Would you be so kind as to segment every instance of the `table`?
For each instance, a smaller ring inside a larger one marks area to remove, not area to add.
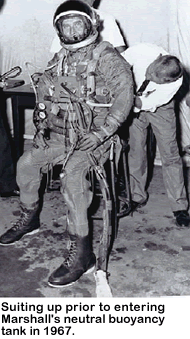
[[[27,108],[33,109],[35,106],[35,95],[33,89],[32,89],[30,84],[26,84],[18,87],[8,89],[8,88],[3,90],[2,93],[5,101],[7,98],[11,98],[12,107],[13,127],[14,134],[15,152],[16,152],[15,159],[18,160],[18,158],[22,155],[23,151],[23,145],[24,123],[24,110]]]

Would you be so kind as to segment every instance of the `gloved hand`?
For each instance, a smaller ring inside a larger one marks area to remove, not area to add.
[[[81,137],[83,138],[79,138],[78,147],[81,151],[86,151],[90,152],[97,148],[101,143],[100,139],[94,134],[91,132],[86,134],[85,135]]]
[[[47,126],[50,130],[59,134],[63,134],[63,118],[58,116],[51,113],[49,113],[47,117]]]
[[[37,130],[37,131],[34,137],[33,142],[33,146],[36,148],[45,149],[49,147],[45,140],[44,135],[44,131],[42,130]]]

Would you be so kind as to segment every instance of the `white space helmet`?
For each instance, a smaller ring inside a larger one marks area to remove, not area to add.
[[[53,22],[55,28],[60,39],[61,43],[65,48],[73,50],[90,44],[97,39],[98,33],[99,18],[95,11],[87,3],[77,0],[68,0],[61,4],[57,9],[54,15]],[[85,28],[83,34],[77,33],[71,37],[66,36],[63,31],[63,21],[66,19],[72,18],[77,17],[83,21]]]

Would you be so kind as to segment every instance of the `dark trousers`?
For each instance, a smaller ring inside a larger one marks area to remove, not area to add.
[[[139,118],[134,118],[132,125],[130,127],[130,137],[129,142],[130,148],[128,157],[129,161],[130,183],[132,200],[138,202],[142,202],[147,199],[147,194],[145,190],[147,178],[147,146],[146,142],[147,138],[147,129],[150,123],[151,124],[158,146],[160,152],[162,164],[163,177],[166,190],[170,203],[172,211],[185,210],[188,208],[188,202],[184,182],[182,160],[179,153],[176,137],[176,121],[174,109],[174,101],[173,101],[157,109],[155,113],[147,112],[141,112]]]

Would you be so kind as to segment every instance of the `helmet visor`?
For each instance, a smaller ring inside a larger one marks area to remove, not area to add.
[[[71,14],[67,14],[62,16],[56,21],[55,26],[58,32],[61,41],[65,44],[74,44],[80,42],[84,40],[91,34],[92,30],[92,24],[88,17],[83,15],[73,13]]]

